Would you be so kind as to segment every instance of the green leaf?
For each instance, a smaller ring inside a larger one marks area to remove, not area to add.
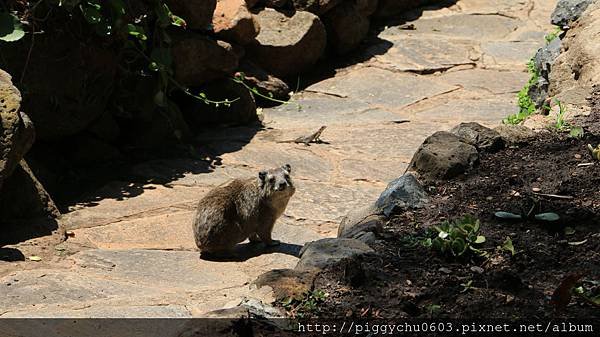
[[[11,42],[19,40],[24,37],[25,33],[23,29],[22,25],[19,19],[14,15],[3,11],[0,15],[0,40],[8,42]]]
[[[536,220],[545,221],[551,222],[556,221],[560,219],[559,215],[555,213],[550,212],[548,213],[544,213],[536,214],[535,217]]]
[[[80,9],[84,17],[88,23],[92,24],[96,24],[101,22],[102,20],[102,16],[99,10],[96,6],[86,5],[81,4],[83,5],[80,5]]]
[[[467,248],[467,244],[465,242],[462,238],[457,238],[456,240],[452,241],[451,246],[450,248],[455,256],[459,256],[463,254]]]
[[[444,231],[440,231],[438,235],[439,238],[444,239],[448,237],[449,235],[449,233]]]
[[[499,211],[501,212],[496,212],[494,215],[499,218],[504,219],[511,220],[522,219],[522,216],[514,213]]]
[[[423,246],[428,248],[432,246],[432,239],[430,238],[428,238],[424,240],[423,239],[422,244]]]
[[[575,234],[576,230],[571,227],[565,227],[564,230],[564,234],[567,235],[571,235]]]
[[[147,37],[143,28],[143,27],[132,24],[127,24],[127,30],[128,34],[135,37],[141,41],[146,41]]]
[[[583,138],[584,135],[584,131],[582,127],[580,126],[573,126],[575,127],[571,127],[569,134],[571,138]]]
[[[476,244],[480,244],[485,242],[486,240],[485,236],[479,235],[474,242]]]
[[[514,246],[510,237],[507,237],[501,247],[502,250],[507,251],[511,253],[511,255],[515,255],[515,251]]]

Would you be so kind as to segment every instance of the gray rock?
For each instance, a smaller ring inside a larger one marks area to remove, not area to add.
[[[293,13],[286,13],[267,8],[256,14],[261,30],[254,43],[247,46],[248,58],[279,78],[299,73],[309,68],[323,55],[327,40],[326,31],[324,25],[316,15],[303,11],[297,11]]]
[[[188,27],[197,30],[205,30],[209,29],[214,10],[216,6],[217,0],[167,0],[166,2],[173,13],[183,18],[186,22]]]
[[[369,246],[359,240],[343,238],[326,238],[306,244],[300,253],[300,259],[295,269],[323,269],[342,260],[355,258],[374,251]]]
[[[342,220],[338,229],[337,237],[350,238],[355,238],[366,232],[380,232],[386,219],[385,218],[380,210],[376,209],[373,205],[369,206],[352,211],[346,216]]]
[[[173,38],[174,42],[171,50],[172,54],[176,80],[181,84],[187,86],[198,86],[231,73],[237,69],[240,59],[243,54],[241,47],[236,47],[226,42],[214,40],[197,34],[185,32],[187,33],[173,34]]]
[[[372,245],[373,244],[377,241],[377,236],[374,232],[370,231],[369,232],[363,231],[356,235],[354,238],[368,245]]]
[[[239,71],[244,72],[246,83],[251,87],[257,89],[259,93],[265,96],[281,100],[285,100],[289,99],[290,87],[280,79],[268,73],[263,69],[250,61],[243,60],[240,65]],[[255,97],[255,99],[260,100],[260,97]]]
[[[327,28],[329,45],[333,48],[334,52],[338,54],[344,54],[354,49],[364,40],[368,33],[370,25],[370,21],[368,17],[361,13],[360,8],[353,2],[345,2],[326,13],[323,19]]]
[[[539,49],[534,57],[534,61],[535,67],[543,76],[547,78],[547,75],[550,71],[552,65],[556,59],[560,54],[562,42],[560,38],[554,38],[550,43]]]
[[[477,149],[473,146],[465,142],[459,137],[451,133],[442,131],[438,131],[426,139],[414,155],[408,168],[420,174],[420,177],[429,182],[437,180],[445,180],[453,178],[465,172],[474,166],[479,161],[479,155]]]
[[[589,5],[596,0],[559,0],[555,9],[551,16],[551,23],[558,26],[562,27],[569,26],[573,22],[577,20]]]
[[[521,125],[500,125],[493,129],[500,134],[500,135],[508,145],[520,145],[525,144],[535,137],[536,133],[529,128],[525,126]]]
[[[560,54],[562,44],[562,40],[557,37],[544,47],[539,49],[534,57],[534,62],[535,68],[539,74],[538,81],[530,86],[528,93],[528,95],[533,101],[538,109],[542,107],[546,102],[548,96],[549,80],[549,73],[551,72],[551,68],[557,58]]]
[[[35,136],[33,125],[28,116],[20,112],[21,100],[21,95],[18,89],[12,83],[10,75],[2,70],[0,70],[0,191],[3,183],[13,172],[18,166],[20,161],[30,148],[33,143]]]
[[[260,31],[260,27],[254,16],[250,13],[244,0],[217,0],[217,5],[213,17],[213,29],[218,37],[227,41],[231,41],[241,45],[245,45],[253,41]]]
[[[374,205],[379,209],[383,210],[383,213],[388,217],[397,212],[403,210],[422,207],[428,200],[427,196],[422,186],[413,174],[408,173],[389,183]]]
[[[497,151],[505,147],[504,141],[498,132],[474,122],[467,123],[462,123],[450,130],[450,132],[462,138],[467,143],[476,147],[477,149],[492,152]]]

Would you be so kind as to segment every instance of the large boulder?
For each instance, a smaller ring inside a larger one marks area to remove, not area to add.
[[[526,144],[532,140],[537,135],[534,131],[527,127],[523,125],[512,125],[508,124],[506,125],[499,125],[493,129],[502,137],[506,145],[515,146]]]
[[[418,172],[422,179],[428,182],[432,182],[438,180],[445,180],[453,178],[465,172],[474,166],[478,162],[479,156],[476,147],[466,142],[460,137],[448,132],[442,131],[438,131],[426,139],[414,155],[408,169]]]
[[[167,0],[166,2],[172,12],[185,20],[189,28],[197,30],[207,30],[212,22],[213,12],[215,11],[217,0]]]
[[[300,252],[300,259],[295,268],[297,270],[309,270],[322,269],[346,259],[353,259],[365,254],[373,252],[373,249],[364,243],[358,240],[345,238],[326,238],[306,244]]]
[[[25,154],[31,146],[34,140],[34,129],[29,117],[20,111],[21,97],[19,90],[12,84],[10,75],[2,70],[0,70],[0,191],[2,188],[3,182],[11,175]]]
[[[232,73],[237,69],[239,60],[243,55],[243,50],[233,45],[223,41],[219,41],[193,33],[182,33],[174,35],[174,42],[172,48],[172,53],[176,80],[181,84],[185,86],[197,86]]]
[[[217,36],[225,40],[234,42],[241,45],[245,45],[253,41],[260,31],[260,27],[257,21],[249,11],[245,0],[218,0],[213,19],[213,29]]]
[[[301,10],[294,13],[286,13],[267,8],[256,14],[261,30],[254,43],[247,46],[248,58],[279,78],[302,72],[314,64],[323,54],[326,46],[327,34],[324,26],[318,16]]]
[[[293,5],[296,10],[307,11],[311,12],[317,15],[321,15],[325,13],[339,4],[343,2],[343,0],[292,0]]]
[[[327,29],[330,47],[338,54],[344,54],[356,48],[365,38],[369,32],[370,22],[368,16],[364,15],[365,9],[358,6],[356,2],[355,1],[345,2],[335,7],[325,14],[323,19]]]
[[[382,210],[384,214],[388,217],[395,213],[409,209],[413,209],[423,207],[428,201],[428,197],[421,184],[413,174],[407,173],[391,182],[388,185],[374,204],[377,208]]]
[[[494,152],[504,148],[505,144],[503,139],[498,132],[474,122],[470,122],[466,123],[462,123],[450,130],[450,132],[462,138],[463,141],[474,146],[479,150]]]
[[[595,0],[559,0],[555,9],[551,16],[551,23],[558,26],[563,27],[569,26],[572,22],[576,21],[590,4],[594,3]]]
[[[382,210],[378,208],[373,204],[355,209],[348,213],[342,220],[338,228],[337,237],[344,238],[350,238],[359,239],[367,233],[380,233],[386,220]]]
[[[600,33],[600,3],[596,3],[589,6],[579,20],[577,25],[568,31],[562,43],[564,52],[557,57],[552,67],[549,78],[550,82],[548,94],[564,103],[570,111],[576,111],[578,107],[586,107],[590,104],[587,99],[591,94],[593,85],[600,82],[600,41],[598,37]]]

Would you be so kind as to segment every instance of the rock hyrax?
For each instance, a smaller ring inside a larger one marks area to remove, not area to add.
[[[283,213],[290,198],[296,192],[290,176],[291,166],[287,164],[279,168],[260,171],[257,177],[245,179],[237,179],[226,185],[217,187],[212,190],[200,201],[194,218],[193,227],[196,244],[202,253],[229,253],[236,244],[248,239],[252,242],[262,241],[269,246],[279,244],[277,240],[272,240],[271,235],[275,222]]]

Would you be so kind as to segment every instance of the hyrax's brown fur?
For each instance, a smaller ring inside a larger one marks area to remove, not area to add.
[[[261,241],[268,245],[274,245],[279,243],[271,238],[271,234],[276,221],[283,213],[290,198],[295,193],[295,188],[290,177],[291,167],[287,164],[279,168],[260,171],[257,177],[246,179],[237,179],[224,186],[217,187],[209,192],[204,198],[200,200],[194,220],[193,227],[196,244],[201,252],[212,253],[227,253],[238,243],[248,239],[253,242]]]

